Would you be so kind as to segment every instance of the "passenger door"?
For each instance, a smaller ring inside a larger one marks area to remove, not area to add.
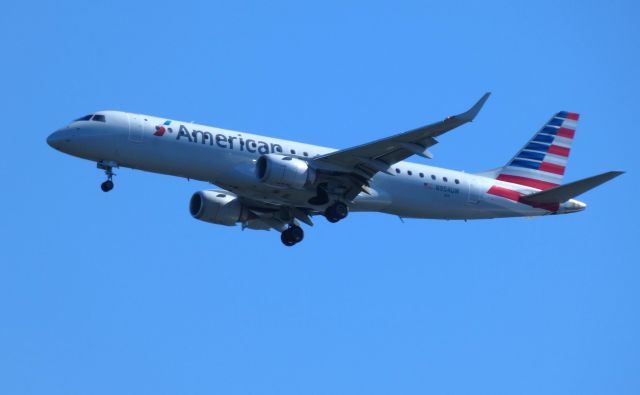
[[[129,114],[129,140],[133,142],[142,142],[144,133],[143,132],[143,122],[140,116],[136,114]]]
[[[478,204],[481,196],[480,185],[476,177],[472,175],[468,175],[466,176],[468,188],[468,204]]]

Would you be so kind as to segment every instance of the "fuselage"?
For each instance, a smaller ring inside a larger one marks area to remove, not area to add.
[[[307,202],[315,191],[283,189],[261,183],[255,174],[256,160],[264,154],[279,154],[306,160],[335,151],[335,149],[264,136],[138,114],[115,111],[103,111],[94,114],[104,115],[104,121],[78,120],[50,134],[48,144],[61,151],[91,161],[113,163],[118,166],[204,181],[253,199],[278,205],[288,205],[319,210]],[[456,219],[474,219],[521,216],[535,216],[579,211],[585,208],[585,204],[573,199],[562,204],[554,211],[529,205],[486,192],[493,187],[503,188],[525,194],[537,191],[533,188],[501,181],[485,176],[404,161],[392,166],[389,170],[391,174],[377,173],[370,182],[371,194],[361,193],[349,204],[350,211],[377,211],[408,218]]]

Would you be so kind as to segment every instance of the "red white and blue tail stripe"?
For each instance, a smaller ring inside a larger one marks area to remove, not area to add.
[[[554,115],[517,154],[510,162],[499,171],[496,178],[502,181],[523,185],[542,190],[551,188],[560,185],[563,179],[571,147],[579,117],[578,113],[562,111]]]

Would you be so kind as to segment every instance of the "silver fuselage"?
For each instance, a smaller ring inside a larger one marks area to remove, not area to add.
[[[268,203],[319,210],[306,202],[316,193],[312,190],[297,190],[277,188],[261,183],[255,174],[255,164],[260,155],[268,153],[283,154],[309,160],[317,156],[336,151],[335,149],[190,123],[164,119],[152,116],[115,111],[102,111],[107,122],[77,121],[49,135],[48,143],[62,152],[96,162],[113,162],[119,166],[209,182],[242,196]],[[391,174],[378,173],[371,181],[371,194],[360,193],[349,205],[351,211],[377,211],[408,218],[467,219],[547,215],[549,211],[485,193],[493,186],[500,186],[526,194],[538,190],[524,186],[499,181],[489,177],[404,161],[391,166]],[[584,203],[572,199],[560,205],[558,213],[576,212],[586,208]],[[164,133],[159,132],[160,127],[164,128]]]

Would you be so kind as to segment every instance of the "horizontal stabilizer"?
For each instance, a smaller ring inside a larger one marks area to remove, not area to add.
[[[580,180],[548,189],[528,195],[522,197],[521,200],[531,203],[549,204],[554,203],[563,203],[608,181],[624,173],[621,171],[611,171],[605,173]]]

